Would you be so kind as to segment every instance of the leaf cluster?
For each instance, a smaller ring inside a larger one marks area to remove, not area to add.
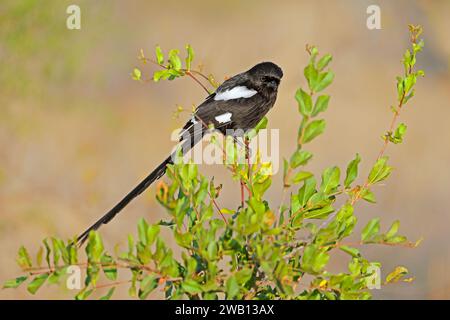
[[[109,300],[118,284],[129,284],[129,296],[145,299],[159,287],[167,299],[369,299],[371,295],[368,282],[373,276],[373,268],[381,268],[381,263],[366,259],[359,248],[368,245],[381,245],[415,247],[418,243],[412,243],[399,233],[399,221],[395,221],[385,233],[380,232],[380,218],[373,218],[359,231],[355,204],[361,199],[374,204],[375,198],[372,188],[388,179],[393,170],[383,152],[389,142],[396,144],[403,141],[406,128],[404,124],[392,128],[384,137],[382,149],[370,171],[361,184],[357,184],[362,157],[357,153],[344,170],[336,166],[327,167],[318,175],[306,169],[314,154],[305,148],[325,131],[326,120],[319,117],[329,108],[330,96],[324,91],[333,83],[334,75],[330,68],[332,58],[331,54],[320,55],[316,47],[308,46],[309,61],[304,69],[305,87],[299,88],[295,94],[300,118],[295,150],[284,162],[282,190],[289,203],[275,204],[268,202],[266,194],[272,184],[272,164],[262,162],[258,154],[254,163],[237,161],[241,155],[248,156],[248,152],[229,138],[224,145],[224,156],[228,157],[225,167],[229,170],[231,178],[241,185],[243,197],[229,209],[219,205],[222,186],[216,185],[213,178],[202,176],[196,164],[181,162],[168,166],[166,182],[159,182],[155,197],[167,213],[167,218],[154,224],[142,219],[138,222],[137,237],[128,236],[128,248],[123,252],[107,253],[99,233],[91,231],[85,251],[85,261],[81,263],[80,254],[73,241],[65,242],[57,238],[46,239],[33,262],[26,248],[20,247],[17,261],[25,274],[4,284],[8,288],[15,288],[29,279],[27,290],[33,294],[45,283],[63,283],[69,266],[77,265],[85,269],[84,286],[76,295],[76,299],[85,299],[98,290],[110,287],[102,298]],[[413,97],[416,81],[424,72],[415,71],[416,55],[423,49],[423,41],[418,40],[421,31],[420,27],[411,27],[411,49],[405,52],[403,63],[405,74],[397,82],[398,100],[394,112],[393,125],[405,104]],[[160,48],[156,48],[155,63],[163,68],[153,74],[154,81],[169,80],[193,74],[192,63],[194,51],[187,45],[184,66],[178,50],[170,50],[166,58]],[[336,273],[328,271],[327,266],[338,249],[348,255],[348,262]],[[413,280],[405,277],[409,270],[400,265],[385,278],[384,284]],[[265,117],[251,134],[246,135],[246,144],[268,123]],[[126,281],[118,281],[119,271],[127,272]],[[136,68],[132,75],[139,81],[143,74]],[[169,233],[173,242],[162,236],[162,229]],[[355,242],[347,239],[360,238]],[[98,284],[105,280],[108,285]],[[141,60],[148,61],[142,54]]]

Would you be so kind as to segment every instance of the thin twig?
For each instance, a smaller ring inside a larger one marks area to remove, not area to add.
[[[398,104],[398,106],[394,113],[394,115],[391,121],[388,132],[392,132],[395,128],[396,124],[397,121],[403,106],[406,94],[406,92],[403,92],[403,94]],[[352,198],[351,201],[351,205],[353,205],[361,198],[361,194],[370,184],[369,178],[366,178],[366,179],[363,185],[355,194]],[[383,157],[386,151],[389,141],[388,137],[385,137],[384,141],[377,158],[375,162],[376,162]],[[411,67],[408,72],[411,73]]]
[[[198,84],[209,94],[211,94],[211,93],[206,87],[206,86],[201,83],[201,81],[196,78],[193,73],[194,73],[201,76],[205,79],[212,85],[208,77],[199,71],[190,70],[186,69],[179,69],[191,78]],[[154,64],[164,69],[169,69],[168,67],[155,61],[155,60],[143,57],[141,59],[144,61],[153,63]]]
[[[209,195],[212,203],[213,203],[218,212],[221,216],[225,223],[228,225],[228,221],[227,220],[221,211],[221,210],[214,198],[212,196],[210,192],[208,192]]]
[[[201,86],[207,93],[207,94],[211,94],[211,92],[206,88],[207,87],[203,85],[190,71],[186,71],[185,74],[192,78],[195,82]]]

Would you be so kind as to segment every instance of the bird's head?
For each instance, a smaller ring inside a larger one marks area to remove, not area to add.
[[[263,62],[256,65],[247,71],[247,73],[252,83],[256,88],[261,89],[269,90],[269,92],[277,91],[281,80],[283,76],[283,72],[281,68],[277,65],[271,62]]]

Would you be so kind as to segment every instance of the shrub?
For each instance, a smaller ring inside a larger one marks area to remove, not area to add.
[[[73,265],[85,269],[84,286],[76,295],[76,299],[85,299],[94,291],[105,291],[104,299],[109,299],[118,285],[129,285],[129,296],[144,299],[158,287],[163,290],[167,299],[365,299],[371,298],[370,289],[381,264],[365,259],[358,248],[367,245],[381,245],[415,247],[418,243],[410,243],[405,236],[398,234],[399,222],[395,221],[385,232],[381,231],[379,218],[371,219],[363,229],[359,241],[351,243],[345,240],[355,232],[358,219],[354,207],[359,200],[375,203],[374,187],[387,179],[392,170],[385,153],[387,145],[402,143],[407,126],[397,121],[401,113],[414,95],[416,80],[425,73],[415,69],[417,54],[423,49],[423,41],[418,39],[422,31],[420,27],[410,26],[411,46],[403,56],[404,75],[397,77],[397,101],[392,109],[393,117],[389,129],[382,137],[382,147],[375,163],[362,184],[355,184],[361,157],[358,153],[344,171],[336,166],[324,169],[319,179],[305,168],[314,155],[305,147],[324,131],[326,123],[319,116],[327,110],[331,97],[324,92],[333,81],[334,73],[328,68],[333,58],[328,54],[320,56],[317,47],[307,46],[309,61],[304,70],[306,85],[298,90],[295,95],[301,119],[294,153],[284,161],[282,194],[282,205],[278,208],[264,199],[272,181],[271,164],[262,162],[258,157],[254,163],[233,161],[225,165],[232,179],[239,182],[244,191],[241,198],[236,200],[235,209],[225,209],[218,204],[221,188],[211,179],[200,174],[197,165],[184,162],[168,166],[166,182],[159,182],[155,198],[167,210],[168,219],[150,224],[144,219],[139,220],[137,238],[128,235],[128,249],[122,253],[112,255],[105,250],[99,232],[90,233],[84,256],[78,252],[73,240],[64,241],[55,237],[45,239],[34,262],[23,245],[19,250],[17,262],[25,274],[5,283],[4,288],[15,288],[29,279],[27,290],[34,295],[44,283],[64,283]],[[156,47],[156,60],[148,59],[142,51],[139,59],[144,63],[153,63],[162,68],[152,75],[155,82],[183,77],[190,77],[208,92],[217,85],[213,77],[191,67],[195,52],[188,46],[184,66],[177,50],[171,50],[166,60],[160,48]],[[335,274],[326,270],[330,258],[338,249],[348,254],[348,266],[341,266],[343,271]],[[408,270],[400,265],[386,277],[382,284],[413,280],[406,277]],[[178,259],[159,232],[163,228],[169,229],[181,254]],[[244,152],[233,140],[227,140],[226,151]],[[246,138],[246,143],[268,123],[265,118]],[[132,74],[135,80],[144,81],[141,70],[135,67]],[[118,280],[118,269],[123,275],[124,280]],[[336,205],[338,199],[344,199],[342,206]]]

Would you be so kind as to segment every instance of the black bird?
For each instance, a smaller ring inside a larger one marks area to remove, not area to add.
[[[180,136],[180,142],[184,154],[201,140],[207,130],[201,130],[212,124],[214,128],[224,134],[242,133],[255,127],[273,106],[276,100],[278,88],[283,73],[280,67],[271,62],[263,62],[256,65],[247,71],[234,76],[223,82],[214,93],[208,96],[202,104],[198,106],[191,120],[186,123]],[[101,225],[109,222],[136,197],[149,187],[153,182],[164,175],[168,164],[173,163],[174,153],[165,160],[115,206],[76,239],[80,245],[86,240],[91,230],[97,230]]]

